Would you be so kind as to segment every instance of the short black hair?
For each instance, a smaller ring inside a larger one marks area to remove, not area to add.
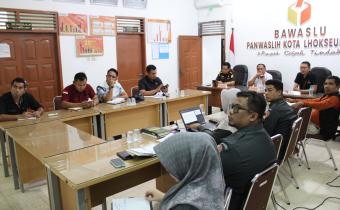
[[[83,72],[79,72],[77,73],[76,73],[74,77],[74,81],[82,81],[87,80],[87,77],[85,73]]]
[[[110,68],[107,72],[108,75],[110,71],[111,72],[113,72],[117,75],[115,76],[118,76],[118,71],[116,69],[112,68]]]
[[[283,91],[283,83],[281,81],[273,79],[274,80],[268,80],[264,83],[267,85],[271,85],[275,87],[274,88],[278,91]]]
[[[308,67],[309,69],[311,66],[310,62],[306,61],[304,61],[300,64],[306,64]]]
[[[257,63],[257,68],[260,64],[261,65],[266,69],[266,68],[265,64],[261,63],[259,63],[258,65]]]
[[[149,73],[154,70],[156,70],[156,66],[151,64],[152,65],[148,65],[146,68],[147,73]]]
[[[20,77],[16,77],[16,78],[12,80],[11,85],[12,87],[14,84],[15,83],[23,83],[25,88],[26,87],[27,87],[28,84],[27,84],[26,80]]]
[[[231,66],[229,62],[224,62],[223,61],[222,66],[227,66],[230,70]]]
[[[259,94],[253,91],[242,91],[237,93],[237,97],[243,97],[247,98],[247,105],[249,110],[257,113],[258,115],[258,119],[261,120],[262,120],[266,107],[266,101],[263,95],[261,94]]]
[[[335,81],[336,86],[339,86],[340,84],[340,78],[337,76],[329,76],[325,79],[327,80],[331,80],[331,79]]]

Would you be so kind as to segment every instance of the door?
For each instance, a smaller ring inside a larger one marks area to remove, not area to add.
[[[180,89],[196,89],[197,86],[202,84],[202,42],[201,37],[197,36],[179,36],[179,61],[180,85]]]
[[[29,83],[28,90],[41,104],[46,110],[53,110],[53,97],[57,95],[60,92],[58,72],[58,59],[56,41],[56,34],[24,33],[0,33],[0,43],[7,43],[10,45],[11,53],[11,58],[0,58],[0,73],[1,77],[0,82],[0,94],[9,91],[11,81],[16,77],[23,77]]]
[[[138,81],[143,75],[145,67],[145,48],[144,35],[140,34],[117,34],[117,66],[119,74],[119,81],[127,93],[130,95],[131,88],[138,85]]]

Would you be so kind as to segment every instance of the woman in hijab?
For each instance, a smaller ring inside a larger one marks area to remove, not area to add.
[[[159,210],[222,210],[224,206],[224,195],[225,185],[220,158],[214,141],[211,136],[205,133],[179,133],[154,147],[154,149],[161,163],[172,177],[179,181],[162,197],[160,191],[147,191],[145,197],[151,201],[160,201]]]

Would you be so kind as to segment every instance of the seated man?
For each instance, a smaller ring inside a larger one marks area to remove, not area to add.
[[[295,91],[299,91],[302,93],[308,93],[311,86],[313,88],[313,92],[316,92],[317,90],[317,81],[315,77],[310,71],[310,63],[307,61],[305,61],[300,64],[300,71],[296,76],[295,80],[294,81],[294,86],[293,90]]]
[[[297,109],[298,109],[304,106],[312,108],[311,121],[308,126],[307,133],[312,134],[320,134],[327,138],[331,138],[333,134],[334,135],[337,128],[340,109],[340,96],[338,91],[340,87],[340,81],[339,77],[335,76],[330,76],[325,80],[324,87],[324,96],[319,98],[311,99],[287,99],[288,101],[293,103],[296,102],[292,106]]]
[[[11,121],[16,120],[23,117],[27,118],[30,117],[40,117],[44,111],[42,106],[38,103],[32,95],[26,92],[27,88],[27,83],[23,78],[17,77],[11,83],[11,91],[4,94],[0,97],[0,121]]]
[[[159,77],[157,77],[157,71],[156,66],[152,65],[148,65],[146,68],[146,76],[140,80],[139,79],[138,86],[138,87],[141,93],[145,96],[152,96],[161,91],[163,92],[167,92],[168,90],[168,85],[164,85]]]
[[[233,191],[229,207],[229,210],[241,209],[248,193],[250,181],[255,177],[253,176],[268,167],[276,161],[275,149],[270,137],[263,127],[262,122],[263,115],[266,107],[266,103],[264,97],[254,92],[248,91],[243,91],[238,93],[237,92],[237,97],[229,113],[229,124],[237,128],[239,130],[227,137],[221,139],[221,144],[217,146],[220,152],[225,180],[227,186],[232,188]]]
[[[105,102],[110,101],[114,99],[119,97],[122,98],[128,98],[128,94],[125,91],[121,85],[118,81],[118,72],[116,69],[112,68],[107,71],[106,80],[103,84],[102,86],[98,86],[97,89],[97,93],[101,102]]]
[[[65,88],[64,89],[62,93],[62,101],[61,105],[64,109],[76,107],[89,108],[94,106],[98,104],[98,99],[92,87],[88,84],[87,83],[87,77],[85,73],[81,72],[79,72],[74,76],[74,80],[72,85],[70,85]]]
[[[272,79],[272,75],[266,72],[266,66],[263,64],[258,64],[257,67],[257,74],[252,77],[248,82],[248,86],[254,86],[260,89],[265,89],[265,82]]]
[[[287,147],[291,132],[291,127],[294,121],[296,120],[297,116],[295,112],[292,107],[287,104],[283,97],[283,83],[278,80],[267,80],[266,83],[266,90],[265,94],[267,102],[270,103],[268,112],[266,114],[264,121],[264,127],[270,136],[273,136],[279,134],[283,135],[283,139],[279,156],[278,160],[282,160],[283,158]]]
[[[216,79],[217,82],[218,80],[218,83],[224,83],[228,85],[233,86],[235,85],[234,75],[233,74],[233,69],[232,71],[230,63],[226,62],[225,61],[222,65],[222,67],[221,71],[218,75]]]

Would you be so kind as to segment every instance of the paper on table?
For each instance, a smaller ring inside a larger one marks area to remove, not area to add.
[[[153,148],[155,148],[153,147],[157,145],[155,144],[152,144],[142,147],[135,148],[129,149],[127,151],[132,154],[138,156],[154,156],[156,154]]]
[[[123,98],[118,98],[120,97],[116,98],[110,101],[107,101],[107,103],[112,104],[118,104],[126,102],[125,101],[125,99]]]
[[[149,200],[148,202],[145,198],[113,198],[111,204],[112,210],[151,210],[150,204]]]

